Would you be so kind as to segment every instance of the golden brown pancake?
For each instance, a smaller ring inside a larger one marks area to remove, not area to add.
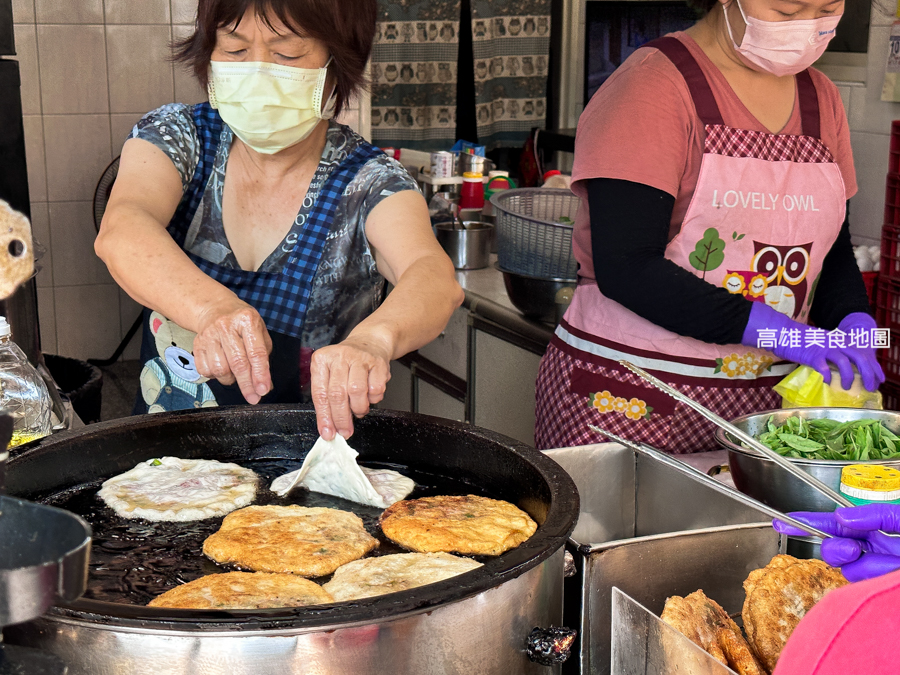
[[[745,598],[742,614],[744,626],[749,643],[760,661],[769,672],[773,671],[783,648],[794,629],[803,617],[828,592],[849,583],[838,570],[819,560],[801,560],[785,555],[778,555],[764,568],[753,571],[744,582]]]
[[[248,506],[226,516],[219,530],[206,539],[202,551],[215,562],[231,564],[243,569],[262,572],[291,573],[307,577],[329,575],[342,565],[362,557],[378,545],[378,541],[366,532],[363,521],[353,513],[329,508],[310,508],[293,505],[287,506]]]
[[[380,519],[381,529],[387,537],[404,548],[419,552],[453,552],[470,555],[498,555],[517,546],[534,534],[538,526],[526,513],[508,502],[476,496],[436,496],[398,502],[384,511]]]
[[[301,577],[290,574],[279,574],[231,572],[208,575],[172,589],[154,599],[148,605],[154,607],[186,608],[193,609],[252,609],[294,607],[330,603],[334,602],[330,594],[317,584]]]
[[[338,601],[352,600],[392,593],[441,581],[482,566],[482,564],[470,559],[451,555],[446,553],[407,553],[381,556],[354,561],[339,568],[324,588]]]
[[[661,618],[706,651],[721,663],[730,667],[741,675],[765,675],[737,625],[723,608],[704,594],[701,589],[685,597],[673,596],[667,599]]]

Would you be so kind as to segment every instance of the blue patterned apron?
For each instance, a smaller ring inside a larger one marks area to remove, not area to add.
[[[313,280],[319,265],[324,245],[332,226],[335,210],[347,187],[366,163],[382,152],[369,144],[361,144],[333,171],[321,189],[304,228],[281,272],[260,272],[224,267],[184,251],[200,270],[229,289],[259,312],[267,327],[273,342],[270,366],[274,388],[264,399],[265,403],[296,402],[302,398],[300,379],[300,343]],[[212,380],[181,391],[180,383],[191,383],[185,376],[193,365],[192,346],[171,344],[171,350],[161,343],[156,334],[160,327],[159,314],[151,323],[151,311],[145,308],[141,360],[145,365],[142,381],[149,368],[156,375],[159,369],[174,364],[175,370],[162,386],[153,411],[180,409],[214,404],[198,390],[208,386],[219,406],[246,403],[237,385],[226,386]],[[200,157],[191,182],[168,227],[168,232],[183,250],[187,234],[212,172],[224,123],[216,111],[205,103],[194,107],[192,112],[201,145]],[[148,404],[139,390],[134,414],[148,413]],[[197,391],[192,402],[190,394]]]

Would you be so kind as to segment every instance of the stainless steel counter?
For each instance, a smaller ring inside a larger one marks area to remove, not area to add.
[[[465,292],[464,306],[473,313],[491,321],[530,341],[547,345],[552,337],[555,326],[526,318],[513,305],[506,294],[502,273],[493,266],[498,256],[492,255],[490,265],[484,269],[465,271],[457,271],[457,279]]]

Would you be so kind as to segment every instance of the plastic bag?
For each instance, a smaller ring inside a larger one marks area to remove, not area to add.
[[[884,409],[881,392],[870,392],[864,388],[857,374],[850,390],[844,390],[838,373],[833,372],[831,385],[825,384],[823,376],[817,371],[807,366],[800,366],[772,388],[781,395],[783,408],[804,407],[844,407],[878,409]]]

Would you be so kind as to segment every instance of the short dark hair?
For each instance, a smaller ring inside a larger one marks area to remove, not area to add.
[[[194,33],[187,37],[173,42],[174,59],[189,66],[204,88],[208,82],[208,69],[217,38],[217,30],[225,26],[238,25],[247,10],[252,7],[268,27],[272,28],[272,17],[275,17],[299,36],[314,38],[324,43],[333,59],[329,67],[336,79],[336,116],[355,92],[367,84],[366,67],[374,39],[377,13],[377,0],[352,0],[351,4],[343,0],[199,0]]]
[[[699,14],[704,16],[710,12],[720,0],[686,0],[688,6],[696,10]]]

